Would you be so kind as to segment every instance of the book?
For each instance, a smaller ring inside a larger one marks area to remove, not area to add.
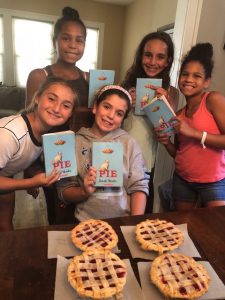
[[[45,169],[47,176],[54,170],[52,169],[57,169],[61,171],[60,179],[65,177],[76,176],[77,174],[77,166],[75,152],[75,133],[69,130],[68,131],[64,131],[46,134],[42,135],[43,147],[44,157]]]
[[[167,136],[173,135],[175,132],[173,125],[176,120],[172,120],[170,119],[176,115],[166,98],[166,97],[162,95],[163,96],[153,98],[151,102],[147,105],[143,107],[143,110],[145,114],[148,118],[152,124],[154,128],[160,127],[161,130],[162,128],[162,133],[165,133],[169,135]]]
[[[136,99],[134,115],[144,115],[143,107],[149,103],[155,96],[155,90],[151,89],[150,86],[150,85],[154,85],[160,87],[162,86],[162,79],[154,78],[137,78],[136,89]]]
[[[96,168],[97,172],[96,182],[95,187],[119,187],[123,186],[123,147],[122,143],[118,142],[93,142],[92,149],[92,165]]]
[[[91,108],[93,107],[94,99],[96,91],[102,87],[106,85],[110,85],[114,83],[115,73],[115,71],[113,70],[90,70],[89,81],[89,86],[88,103],[88,107]]]

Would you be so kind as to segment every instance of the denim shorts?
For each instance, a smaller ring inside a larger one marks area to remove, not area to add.
[[[210,201],[225,200],[225,178],[219,181],[210,183],[203,183],[189,182],[185,180],[175,173],[174,172],[173,179],[173,187],[172,191],[173,197],[176,201],[183,201],[187,202],[194,203],[200,198],[201,202],[203,205]]]

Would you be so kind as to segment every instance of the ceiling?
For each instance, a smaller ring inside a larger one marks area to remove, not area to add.
[[[127,5],[135,1],[136,0],[94,0],[92,1],[101,2],[113,4],[122,5]]]

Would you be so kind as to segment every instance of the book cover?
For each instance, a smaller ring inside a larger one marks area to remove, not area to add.
[[[116,142],[93,142],[92,149],[92,165],[97,169],[97,175],[96,182],[95,186],[100,187],[119,187],[123,186],[123,147],[122,143]]]
[[[146,115],[152,124],[154,128],[160,127],[162,130],[162,132],[168,134],[169,136],[174,134],[175,132],[173,125],[176,120],[171,121],[171,118],[175,116],[175,113],[169,103],[165,97],[166,96],[159,96],[161,97],[157,97],[153,98],[151,102],[147,105],[143,107],[143,110]]]
[[[88,105],[89,108],[93,107],[94,97],[97,90],[106,85],[110,85],[114,83],[115,73],[115,71],[113,70],[90,70],[89,85]]]
[[[160,87],[162,86],[162,79],[154,78],[137,78],[136,89],[136,99],[134,115],[144,115],[143,107],[149,103],[155,96],[155,90],[151,89],[150,86],[150,85],[154,85]]]
[[[46,134],[42,135],[43,147],[45,167],[46,174],[49,175],[54,168],[59,169],[61,173],[60,179],[65,177],[76,176],[77,174],[77,168],[75,152],[75,132],[68,130],[70,131],[65,131]]]

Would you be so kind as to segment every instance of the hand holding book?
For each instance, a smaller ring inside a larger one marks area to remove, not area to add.
[[[84,189],[85,193],[87,193],[89,195],[93,194],[95,192],[96,188],[94,185],[95,185],[96,180],[97,172],[95,168],[91,166],[86,174],[85,173],[84,180]]]
[[[165,134],[169,136],[173,135],[175,133],[174,124],[177,122],[175,117],[175,113],[169,103],[165,97],[165,96],[161,95],[160,97],[156,97],[151,100],[150,103],[145,106],[144,106],[143,110],[146,115],[152,124],[154,128],[157,128],[157,131]]]
[[[88,105],[89,108],[92,108],[94,104],[94,100],[96,92],[105,85],[109,85],[114,83],[115,73],[115,71],[113,70],[98,70],[94,69],[96,70],[90,70],[89,85]]]
[[[93,142],[92,149],[92,163],[95,168],[97,172],[95,186],[98,187],[119,187],[123,186],[123,145],[119,142]]]
[[[156,78],[137,78],[136,89],[136,95],[135,108],[135,112],[133,112],[137,115],[144,115],[143,107],[148,104],[155,95],[155,93],[162,85],[162,79]]]
[[[155,97],[165,96],[166,99],[168,99],[169,94],[167,93],[169,92],[160,86],[150,85],[150,88],[155,91]]]
[[[167,134],[169,133],[165,133],[163,129],[159,127],[155,127],[154,129],[155,135],[157,139],[157,141],[165,146],[170,144],[171,142],[170,137],[171,139],[172,134],[170,135]],[[172,122],[173,118],[174,118],[175,121],[176,117],[172,117],[171,120]],[[176,132],[176,129],[175,130]]]
[[[64,131],[60,132],[50,133],[42,135],[44,155],[45,167],[46,174],[49,175],[53,169],[60,170],[60,178],[68,177],[77,175],[77,166],[75,154],[75,135],[73,131],[67,130],[69,131]]]
[[[135,109],[136,101],[136,89],[137,88],[133,87],[128,90],[128,91],[131,96],[132,100],[132,109],[134,110]]]

